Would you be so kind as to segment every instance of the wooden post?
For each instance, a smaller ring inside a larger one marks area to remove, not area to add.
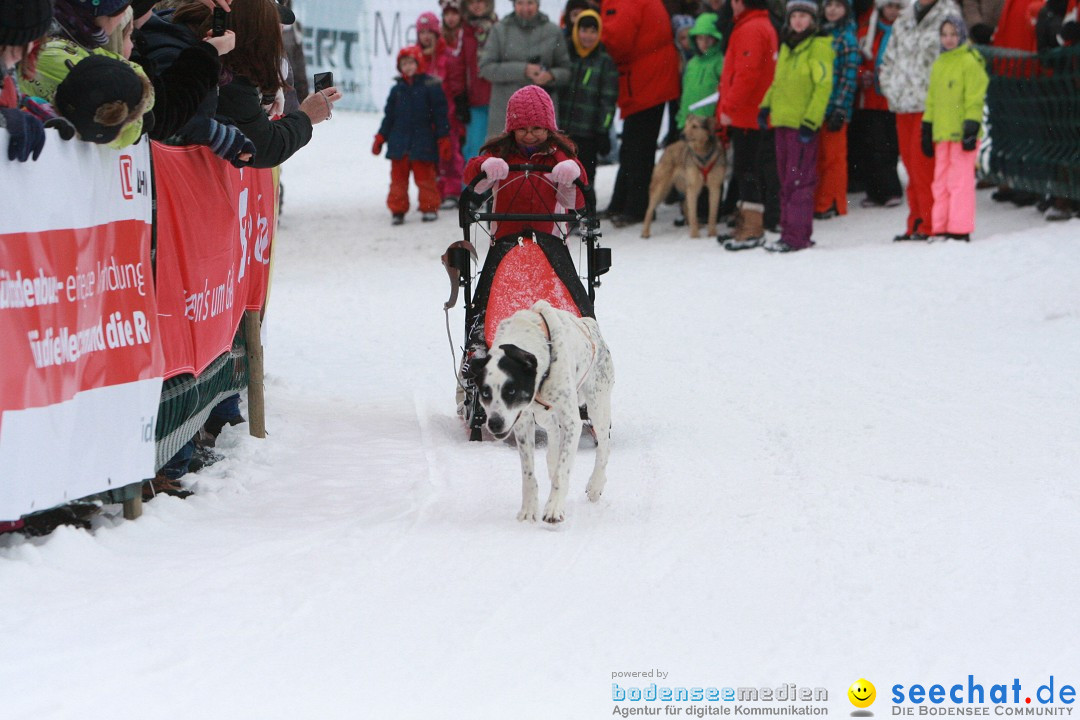
[[[127,520],[133,520],[140,517],[143,510],[142,506],[143,504],[141,492],[142,483],[139,483],[133,497],[123,501],[123,517]]]
[[[261,324],[259,311],[247,310],[244,314],[245,335],[249,373],[248,400],[248,421],[250,433],[253,437],[266,438],[265,420],[263,355],[260,330]]]

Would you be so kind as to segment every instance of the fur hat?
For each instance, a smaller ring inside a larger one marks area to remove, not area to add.
[[[550,130],[557,130],[554,107],[550,95],[538,85],[527,85],[512,94],[507,104],[505,132],[531,127],[541,127]]]
[[[396,66],[400,72],[400,64],[403,58],[411,58],[417,62],[418,66],[423,65],[423,53],[420,47],[415,45],[404,46],[399,52],[396,61]]]
[[[49,28],[53,14],[53,0],[4,0],[0,5],[0,46],[22,47],[44,35]]]
[[[95,17],[115,15],[131,4],[131,0],[70,0],[71,5],[81,8],[90,12]]]
[[[794,11],[800,11],[808,13],[816,20],[819,18],[819,6],[816,0],[788,0],[786,4],[785,15],[789,17]]]
[[[880,9],[886,6],[891,4],[900,6],[902,8],[909,6],[909,0],[875,0],[875,8]]]
[[[138,75],[130,65],[122,61],[102,55],[89,55],[74,65],[56,90],[54,106],[60,114],[73,124],[81,140],[102,144],[111,143],[126,125],[142,118],[149,93],[146,81]]]
[[[461,13],[461,0],[439,0],[439,4],[442,11],[444,13],[448,10],[453,10]]]
[[[418,34],[422,31],[427,30],[437,34],[441,32],[441,22],[437,16],[431,12],[424,12],[419,17],[416,23],[416,30]]]

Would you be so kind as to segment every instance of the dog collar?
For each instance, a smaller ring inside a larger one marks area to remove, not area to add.
[[[548,377],[550,368],[550,354],[551,342],[550,329],[546,320],[543,314],[538,312],[543,328],[545,337],[549,350],[549,362],[544,374],[537,385],[536,393],[535,391],[533,400],[548,410],[552,410],[552,406],[540,397],[541,390],[545,381]]]

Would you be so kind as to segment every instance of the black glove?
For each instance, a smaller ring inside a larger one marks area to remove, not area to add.
[[[980,127],[980,122],[971,120],[964,120],[962,126],[962,139],[961,144],[964,151],[971,151],[975,150],[978,138]]]
[[[463,93],[454,98],[454,106],[455,116],[462,125],[468,125],[471,119],[471,112],[467,94]]]
[[[922,122],[921,129],[921,149],[924,155],[929,158],[934,158],[934,148],[932,128],[932,124],[928,122]]]
[[[214,122],[215,127],[212,127],[208,146],[214,154],[226,160],[236,167],[242,167],[250,164],[251,160],[240,160],[238,156],[244,153],[250,153],[254,156],[255,148],[252,142],[240,131],[235,126]]]
[[[1080,22],[1070,21],[1071,22],[1064,23],[1059,33],[1062,40],[1066,46],[1073,44],[1080,40]]]
[[[44,122],[45,129],[55,129],[62,140],[67,141],[71,140],[76,135],[76,129],[72,123],[65,118],[59,116],[54,118],[49,119]]]
[[[801,125],[798,130],[798,138],[799,142],[806,144],[811,142],[817,134],[817,130],[805,125]]]
[[[25,162],[32,158],[35,162],[39,157],[45,144],[46,138],[43,123],[38,119],[30,114],[14,108],[0,108],[0,126],[6,127],[10,136],[8,147],[8,159],[14,161]]]
[[[597,156],[602,157],[607,156],[611,151],[611,140],[609,134],[605,133],[597,136]]]
[[[827,119],[826,125],[829,131],[834,132],[840,131],[843,127],[847,119],[846,113],[843,110],[837,109],[831,113]]]
[[[982,45],[989,45],[991,41],[994,32],[994,28],[988,24],[980,23],[976,23],[970,27],[969,33],[972,40],[975,44]]]
[[[759,128],[764,131],[768,129],[769,118],[770,114],[770,107],[762,107],[759,111],[757,119]]]

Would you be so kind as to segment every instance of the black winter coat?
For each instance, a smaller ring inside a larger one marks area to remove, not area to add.
[[[202,42],[182,50],[168,67],[159,70],[157,63],[151,58],[147,38],[137,29],[134,35],[135,49],[131,59],[142,66],[153,85],[155,93],[155,103],[153,111],[156,123],[148,134],[154,140],[164,140],[179,134],[196,115],[206,98],[216,96],[216,88],[221,68],[216,50],[209,43]]]
[[[258,88],[247,78],[236,76],[233,81],[219,88],[217,115],[219,121],[232,123],[251,140],[257,150],[252,166],[258,168],[270,168],[281,164],[309,142],[312,136],[312,124],[308,115],[298,110],[271,122],[262,105],[262,97]]]
[[[378,133],[387,139],[387,159],[399,159],[407,155],[413,160],[425,162],[438,162],[437,138],[449,136],[448,104],[440,82],[437,78],[421,73],[416,73],[409,82],[401,77],[391,90],[387,100],[384,117]]]

